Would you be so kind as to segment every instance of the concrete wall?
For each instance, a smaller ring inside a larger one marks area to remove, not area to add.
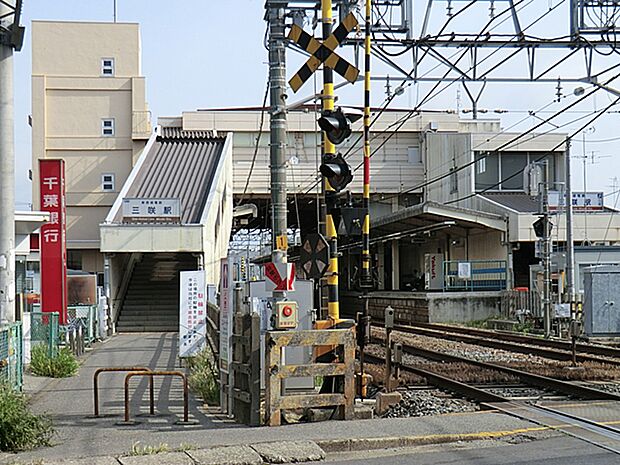
[[[465,322],[483,320],[500,315],[500,292],[479,292],[473,293],[459,292],[457,293],[427,294],[429,301],[429,323],[456,322]]]
[[[471,193],[473,189],[472,170],[468,168],[456,172],[457,182],[457,191],[452,192],[451,178],[448,174],[452,168],[464,166],[471,161],[473,154],[471,147],[471,134],[445,134],[434,132],[426,132],[425,137],[425,162],[427,166],[427,179],[430,180],[445,176],[442,180],[430,184],[426,189],[425,200],[444,204],[450,201],[459,199]]]
[[[389,304],[395,311],[395,319],[404,323],[440,323],[477,321],[500,316],[500,292],[455,292],[451,293],[397,292],[384,293],[380,292],[373,292],[369,302],[369,310],[372,317],[383,318],[385,309]],[[361,304],[356,294],[350,293],[343,295],[341,306],[348,315],[361,310]]]
[[[61,158],[65,160],[68,223],[67,228],[67,248],[72,249],[87,249],[96,254],[100,243],[98,226],[113,203],[151,132],[150,116],[145,96],[145,80],[141,75],[140,33],[138,24],[34,21],[32,27],[32,116],[33,204],[36,209],[39,203],[39,184],[38,159]],[[101,175],[105,173],[115,174],[115,192],[103,192]],[[102,76],[102,58],[114,58],[114,76]],[[102,118],[114,118],[114,136],[102,136]],[[89,263],[100,264],[101,260],[90,260],[82,265],[89,271],[102,271],[101,267],[92,270]]]
[[[209,195],[205,209],[205,217],[200,221],[203,225],[203,248],[202,248],[204,268],[206,272],[206,282],[210,284],[218,284],[220,279],[220,260],[228,256],[229,239],[233,220],[232,212],[233,208],[233,134],[228,134],[222,155],[222,162],[214,178],[215,183]]]

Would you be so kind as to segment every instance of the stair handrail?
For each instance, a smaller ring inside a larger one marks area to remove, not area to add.
[[[120,311],[120,308],[123,306],[130,280],[136,265],[142,258],[142,253],[135,252],[130,254],[127,264],[124,268],[124,272],[121,280],[117,288],[117,292],[114,300],[113,311],[113,320],[116,324]]]

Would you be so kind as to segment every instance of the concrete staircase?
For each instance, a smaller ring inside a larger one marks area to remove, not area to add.
[[[196,269],[196,259],[191,254],[173,253],[153,253],[144,254],[142,260],[135,265],[123,302],[116,327],[119,332],[178,332],[179,316],[179,271]]]

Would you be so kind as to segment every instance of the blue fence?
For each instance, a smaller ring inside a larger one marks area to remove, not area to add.
[[[444,290],[449,291],[485,291],[502,290],[506,288],[507,271],[506,264],[506,260],[453,260],[443,262],[444,270]]]

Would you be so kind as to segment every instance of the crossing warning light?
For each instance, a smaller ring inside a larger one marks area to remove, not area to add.
[[[349,109],[345,110],[340,107],[333,111],[325,111],[318,120],[318,124],[325,133],[329,141],[336,145],[340,144],[351,135],[351,124],[359,119],[363,116],[362,113],[354,109]]]
[[[542,217],[535,221],[532,225],[536,236],[541,239],[544,238],[545,233],[544,229],[545,227],[545,219],[546,218]],[[551,231],[553,227],[553,223],[549,222],[549,234],[551,234]]]
[[[276,302],[276,314],[275,329],[293,329],[297,327],[298,323],[298,306],[296,301],[287,301],[282,301]]]
[[[352,181],[353,177],[350,167],[339,152],[337,155],[331,155],[323,157],[323,161],[319,169],[321,173],[328,181],[330,186],[337,192],[339,192],[347,186]]]

